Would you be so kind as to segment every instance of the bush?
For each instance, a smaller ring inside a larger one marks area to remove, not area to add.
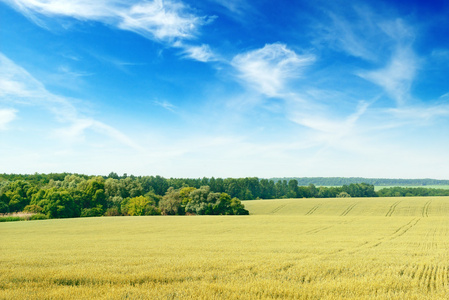
[[[342,192],[338,194],[337,197],[338,198],[349,198],[352,196],[350,195],[346,192]]]
[[[25,221],[25,218],[21,217],[13,216],[8,216],[6,217],[0,217],[0,222],[4,222],[21,221]]]
[[[230,207],[232,214],[237,215],[249,215],[249,211],[245,209],[244,205],[241,202],[238,198],[234,198],[231,200]]]
[[[45,215],[40,213],[36,214],[35,214],[30,217],[30,220],[44,220],[49,218]]]
[[[102,216],[103,214],[103,210],[101,208],[97,207],[93,208],[87,208],[83,209],[81,213],[81,217],[95,217]]]
[[[147,205],[145,208],[145,215],[161,215],[161,211],[160,209],[156,207],[151,205]]]
[[[108,208],[105,213],[105,216],[120,216],[121,214],[118,208],[116,207],[110,207],[112,208]]]

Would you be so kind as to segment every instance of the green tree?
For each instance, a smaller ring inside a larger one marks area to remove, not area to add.
[[[116,179],[120,179],[119,178],[118,174],[114,172],[110,172],[108,176],[108,178]]]
[[[1,201],[0,202],[0,213],[2,214],[9,213],[9,204],[8,206],[5,202]]]
[[[234,215],[247,215],[249,214],[248,210],[245,209],[244,206],[239,199],[235,198],[234,197],[231,201],[230,207],[231,207],[233,216]]]
[[[43,208],[43,213],[47,214],[48,218],[62,218],[79,217],[81,212],[80,207],[77,206],[73,198],[69,192],[65,190],[61,190],[53,188],[46,191],[44,199],[40,201],[39,206]]]
[[[208,204],[208,197],[210,193],[210,189],[209,186],[202,186],[198,189],[196,189],[190,192],[189,197],[190,195],[190,200],[187,204],[185,208],[185,211],[190,213],[202,215],[211,210],[211,206],[210,208]]]
[[[143,196],[137,196],[139,197],[134,197],[129,200],[128,205],[128,214],[132,216],[140,216],[145,215],[145,211],[147,206],[149,206],[151,202],[150,201],[149,199]]]
[[[162,198],[159,203],[159,207],[162,213],[166,215],[174,215],[178,214],[179,211],[181,211],[182,202],[179,191],[174,189],[173,187],[170,187]]]
[[[318,196],[319,192],[315,185],[313,184],[309,184],[308,188],[309,190],[310,197],[314,197],[313,198]]]
[[[15,212],[22,211],[26,205],[30,204],[30,200],[29,196],[28,191],[31,187],[29,183],[23,180],[13,181],[8,183],[7,185],[3,186],[0,192],[0,200],[8,205],[10,211]]]
[[[288,182],[288,190],[287,197],[290,198],[298,198],[299,194],[298,181],[295,179],[293,179]]]
[[[106,196],[104,191],[105,189],[105,181],[103,177],[99,176],[87,180],[86,185],[83,189],[84,195],[82,206],[84,208],[91,208],[96,207],[100,205],[105,208],[106,204]]]

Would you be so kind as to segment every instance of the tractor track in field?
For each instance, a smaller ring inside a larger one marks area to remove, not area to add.
[[[346,220],[348,221],[344,221],[336,223],[331,225],[320,227],[304,232],[306,234],[315,234],[322,231],[332,228],[339,225],[343,225],[354,222],[356,220]]]
[[[422,217],[428,217],[429,215],[429,209],[430,205],[432,202],[432,200],[431,200],[427,202],[426,203],[422,209]]]
[[[373,248],[378,246],[387,240],[391,240],[389,241],[396,239],[400,237],[406,233],[418,223],[421,219],[422,218],[415,218],[411,220],[411,221],[400,227],[388,237],[383,238],[378,241],[378,242],[368,248]]]
[[[307,232],[304,233],[308,234],[315,234],[322,231],[329,229],[335,226],[336,225],[332,225],[328,226],[322,227],[307,231]]]
[[[350,206],[346,208],[340,216],[345,216],[359,203],[357,202],[350,205]]]
[[[304,215],[311,215],[322,205],[317,205],[313,207]]]
[[[271,214],[275,214],[282,209],[288,205],[286,204],[282,204],[284,205],[281,205],[273,209],[270,213]]]
[[[415,218],[411,220],[411,221],[404,225],[400,227],[390,236],[390,240],[396,239],[397,238],[403,235],[417,224],[421,219],[422,218]]]
[[[375,248],[379,246],[385,242],[388,241],[394,240],[400,237],[406,233],[418,223],[421,219],[422,218],[415,218],[413,219],[407,223],[401,226],[389,236],[387,236],[380,238],[375,241],[367,241],[355,247],[357,248],[348,252],[352,254],[362,251],[364,249],[368,249]]]
[[[387,217],[391,217],[395,210],[397,206],[400,202],[403,202],[401,201],[403,200],[399,201],[396,202],[391,205],[388,212],[387,212],[385,216]]]

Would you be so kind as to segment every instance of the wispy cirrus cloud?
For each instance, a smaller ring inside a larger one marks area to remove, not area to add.
[[[449,104],[437,104],[439,105],[427,106],[422,105],[414,106],[409,106],[400,108],[396,108],[388,109],[387,112],[395,117],[396,120],[401,121],[407,121],[407,123],[419,124],[431,122],[435,121],[438,118],[445,117],[449,116]]]
[[[312,148],[317,147],[326,148],[330,147],[341,148],[348,148],[344,145],[348,139],[353,143],[358,135],[357,125],[361,117],[365,114],[372,102],[360,101],[354,104],[350,101],[346,103],[342,100],[348,97],[345,93],[313,88],[304,70],[314,64],[317,56],[310,54],[300,55],[288,48],[284,43],[266,44],[263,48],[236,55],[231,64],[238,73],[238,77],[243,85],[247,85],[257,92],[266,97],[275,97],[281,100],[280,104],[283,108],[279,110],[287,119],[294,123],[314,132],[314,136],[302,139],[301,147]],[[305,90],[287,84],[293,80],[301,80],[301,86],[306,86]],[[333,106],[337,102],[348,107],[336,111]],[[323,94],[328,94],[332,99],[322,99]],[[311,89],[311,93],[306,92]]]
[[[18,110],[6,108],[8,109],[0,109],[0,130],[6,130],[9,123],[16,119],[17,111]]]
[[[291,118],[294,122],[317,131],[328,134],[334,138],[338,138],[343,136],[349,134],[354,127],[361,116],[365,113],[369,106],[369,103],[364,101],[360,101],[354,112],[342,120],[334,120],[329,116],[324,115],[320,116],[318,114],[311,114],[310,112],[306,112],[302,113],[298,110],[292,114]]]
[[[322,151],[329,148],[340,149],[350,152],[355,152],[364,147],[359,142],[367,139],[363,138],[363,133],[367,129],[360,125],[360,121],[366,114],[373,101],[360,101],[353,107],[353,111],[349,114],[338,116],[330,107],[313,103],[313,100],[310,99],[301,101],[299,106],[289,102],[288,118],[293,122],[314,133],[308,137],[308,143],[314,147],[318,147]]]
[[[45,22],[41,17],[71,17],[80,20],[94,20],[108,22],[113,22],[114,16],[119,9],[125,7],[126,2],[113,0],[94,1],[76,0],[78,1],[60,0],[1,0],[10,5],[41,26],[45,27]]]
[[[434,49],[431,53],[431,58],[439,62],[443,62],[444,63],[449,64],[449,49],[439,48],[441,49]]]
[[[45,93],[45,89],[43,85],[38,81],[31,76],[26,70],[18,66],[4,55],[4,54],[0,52],[0,97],[7,99],[12,96],[22,98],[38,98],[41,94]]]
[[[175,112],[176,106],[175,106],[171,103],[167,101],[155,101],[157,100],[153,101],[154,104],[163,108],[171,112]]]
[[[121,11],[116,14],[120,19],[118,26],[119,28],[132,31],[144,36],[159,40],[186,39],[191,39],[197,34],[199,27],[209,22],[213,19],[205,16],[198,16],[188,12],[188,8],[181,2],[156,0],[149,2],[139,2],[133,5],[126,11]]]
[[[383,68],[377,70],[359,73],[359,76],[374,83],[384,89],[386,93],[400,105],[405,104],[410,98],[410,89],[416,74],[418,64],[416,56],[410,48],[406,47],[407,48],[398,48],[392,57],[388,65]]]
[[[385,20],[379,21],[378,27],[386,36],[390,37],[391,49],[389,62],[385,66],[373,71],[363,72],[358,75],[363,78],[370,81],[379,86],[399,105],[404,105],[407,101],[411,100],[410,89],[416,75],[419,64],[419,58],[414,52],[412,47],[415,35],[412,28],[401,19],[395,19],[391,20]]]
[[[85,135],[86,131],[90,130],[97,133],[110,138],[117,141],[121,144],[142,152],[144,148],[120,131],[113,127],[104,123],[91,118],[87,118],[80,116],[79,118],[72,120],[70,126],[57,129],[54,131],[53,135],[58,138],[69,142],[70,143],[77,142],[81,142],[85,140]]]
[[[415,39],[414,28],[402,19],[392,16],[390,17],[376,13],[373,8],[351,5],[344,10],[338,9],[326,12],[330,22],[318,25],[320,34],[317,38],[318,43],[329,45],[335,49],[366,61],[373,65],[370,69],[354,71],[360,77],[382,88],[385,93],[399,105],[403,105],[411,99],[410,90],[416,75],[420,60],[413,50],[413,43]]]
[[[309,54],[299,55],[292,50],[288,49],[284,43],[266,44],[263,48],[236,55],[232,60],[231,64],[238,72],[238,78],[242,80],[244,84],[248,84],[257,91],[269,97],[275,97],[285,92],[284,88],[288,80],[300,77],[303,68],[307,67],[315,61],[315,56]]]
[[[173,0],[155,0],[151,1],[133,0],[128,1],[120,0],[105,0],[97,1],[75,0],[0,0],[15,8],[41,27],[47,27],[45,18],[72,18],[81,21],[95,21],[124,30],[134,32],[146,38],[175,47],[176,42],[194,39],[202,26],[211,22],[216,17],[210,16],[197,16],[184,2]],[[205,53],[205,46],[193,46],[185,44],[181,44],[184,51],[194,53],[189,58],[205,61],[205,55],[197,54],[201,47]]]
[[[152,1],[140,1],[106,0],[96,1],[74,0],[2,0],[28,17],[39,25],[44,24],[45,20],[37,21],[44,17],[68,17],[84,21],[96,21],[115,26],[122,29],[132,31],[147,37],[158,40],[168,40],[177,38],[184,39],[194,38],[200,26],[206,23],[208,17],[200,17],[188,12],[188,8],[181,2],[156,0]]]
[[[376,12],[375,8],[355,3],[337,7],[333,4],[330,4],[331,8],[323,9],[328,22],[321,22],[316,25],[316,31],[315,44],[325,46],[374,63],[380,63],[391,54],[391,50],[399,46],[409,45],[414,41],[415,35],[412,27],[407,24],[404,20],[393,15],[389,16],[383,12],[381,14]]]
[[[321,34],[318,39],[319,43],[323,43],[341,51],[341,50],[353,56],[368,60],[376,60],[376,54],[373,50],[372,43],[375,41],[365,40],[363,37],[364,35],[375,36],[376,27],[368,16],[358,16],[356,23],[358,25],[354,25],[354,20],[350,21],[344,17],[333,12],[329,12],[328,16],[332,22],[324,27],[321,23],[319,27]]]
[[[216,3],[230,11],[232,14],[236,15],[240,15],[247,11],[250,6],[249,5],[246,0],[208,0]]]
[[[216,61],[217,59],[216,55],[214,54],[209,45],[205,44],[203,44],[199,46],[180,45],[183,49],[184,47],[183,53],[185,58],[188,58],[202,62],[205,62]]]
[[[37,80],[23,68],[17,65],[0,52],[0,95],[1,99],[11,105],[18,106],[35,106],[43,108],[52,113],[57,121],[62,124],[69,124],[68,127],[64,127],[55,129],[55,134],[60,137],[64,136],[66,140],[71,140],[76,142],[88,129],[107,136],[125,145],[140,151],[142,149],[140,146],[118,130],[102,122],[82,115],[74,105],[70,99],[56,95],[48,91],[43,84]],[[0,127],[4,126],[15,118],[16,113],[15,109],[1,110],[0,120]]]
[[[48,111],[52,111],[58,120],[70,120],[76,118],[76,109],[68,99],[50,93],[41,82],[36,79],[23,68],[17,65],[3,54],[0,51],[0,96],[3,100],[10,103],[29,106],[30,105],[45,107]]]

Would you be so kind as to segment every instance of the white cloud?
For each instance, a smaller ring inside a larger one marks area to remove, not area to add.
[[[257,91],[270,97],[278,96],[285,92],[284,87],[289,79],[300,78],[302,69],[303,68],[313,63],[316,58],[312,55],[298,55],[292,50],[288,49],[286,45],[278,43],[273,44],[266,44],[263,48],[240,54],[234,57],[231,64],[239,73],[238,77],[251,86]]]
[[[133,148],[137,150],[143,149],[125,135],[116,129],[99,121],[93,119],[87,118],[79,113],[76,107],[72,104],[71,99],[52,94],[45,87],[23,68],[17,65],[0,52],[0,97],[15,105],[37,106],[43,108],[52,113],[57,121],[61,123],[70,123],[69,127],[55,130],[57,135],[63,133],[67,139],[73,138],[74,141],[78,140],[85,130],[91,129],[98,133],[109,136],[122,144]],[[10,121],[0,121],[0,128],[15,118],[15,113],[12,109],[2,112],[4,119]]]
[[[292,121],[298,124],[306,127],[314,131],[313,139],[323,146],[326,147],[346,148],[347,140],[356,140],[358,133],[361,129],[357,125],[359,120],[366,112],[370,104],[370,103],[361,100],[355,110],[355,112],[342,119],[337,119],[319,110],[308,110],[292,109],[289,116]]]
[[[398,48],[389,63],[386,67],[375,71],[360,73],[359,76],[376,84],[383,88],[387,93],[391,97],[399,104],[405,104],[410,97],[410,88],[415,76],[418,65],[417,60],[412,50],[408,48]]]
[[[236,14],[239,15],[243,14],[244,11],[248,10],[249,6],[246,0],[209,0],[216,3],[220,5],[230,11],[235,16]]]
[[[70,127],[60,128],[55,131],[55,137],[65,140],[70,143],[75,142],[83,142],[85,139],[85,132],[89,129],[93,131],[109,137],[129,147],[140,151],[145,150],[141,146],[136,143],[124,134],[118,130],[102,122],[93,119],[80,117],[72,121]]]
[[[303,121],[298,121],[302,124],[306,126],[322,132],[328,133],[337,138],[339,138],[348,134],[354,129],[357,122],[360,118],[366,111],[370,104],[362,100],[356,108],[355,112],[348,116],[342,121],[332,121],[327,118],[319,120],[319,119],[315,120],[316,116],[305,117]]]
[[[43,84],[37,80],[29,73],[24,69],[16,64],[0,52],[0,97],[7,100],[24,105],[36,105],[45,107],[48,110],[52,111],[59,120],[70,120],[76,117],[76,110],[75,108],[68,99],[54,95],[47,91]]]
[[[165,100],[163,101],[155,101],[157,100],[153,101],[154,104],[163,108],[172,112],[176,112],[175,111],[176,106],[175,106],[169,102]]]
[[[123,72],[128,74],[130,73],[129,68],[129,67],[136,66],[143,66],[147,64],[145,63],[133,62],[123,60],[113,56],[109,56],[104,54],[99,54],[93,51],[89,51],[89,55],[102,62],[103,63],[107,64]]]
[[[81,72],[73,71],[70,67],[62,65],[63,66],[59,66],[58,71],[63,74],[69,77],[75,78],[92,76],[93,74],[94,73]]]
[[[325,41],[338,50],[370,62],[378,66],[374,70],[357,72],[359,76],[379,86],[399,105],[403,105],[411,98],[410,89],[417,71],[420,59],[413,51],[412,46],[415,39],[414,28],[399,18],[387,18],[383,15],[377,14],[370,8],[366,7],[351,6],[343,11],[338,9],[328,13],[330,21],[327,25],[321,25],[322,34],[317,41]]]
[[[199,17],[187,12],[185,5],[180,2],[156,0],[151,2],[143,2],[135,4],[127,11],[119,13],[121,20],[118,25],[119,28],[132,31],[147,37],[154,38],[158,40],[189,39],[195,36],[199,26],[203,25],[209,21],[206,17]]]
[[[27,71],[20,67],[15,64],[0,52],[0,97],[16,96],[21,97],[38,97],[44,93],[45,89],[43,85],[32,77]]]
[[[413,28],[400,18],[387,18],[384,13],[376,13],[375,9],[359,4],[353,4],[351,3],[346,6],[333,7],[327,11],[329,22],[320,22],[316,27],[316,32],[320,33],[316,40],[319,44],[324,42],[324,45],[333,47],[334,49],[345,52],[349,55],[373,62],[380,63],[390,55],[390,49],[394,49],[399,46],[403,47],[412,43],[415,38]]]
[[[42,18],[42,16],[51,17],[69,17],[81,20],[93,20],[108,23],[115,22],[119,11],[126,8],[126,1],[108,0],[91,1],[85,0],[12,0],[2,0],[22,13],[38,25],[46,27],[45,22]]]
[[[449,50],[447,49],[434,49],[431,54],[431,58],[432,58],[439,62],[445,63],[449,63]]]
[[[6,130],[9,123],[16,119],[17,111],[18,110],[12,109],[0,109],[0,130]]]
[[[408,121],[413,124],[418,124],[422,122],[426,122],[435,120],[436,118],[449,116],[449,104],[439,104],[441,105],[427,106],[422,105],[420,106],[412,106],[390,109],[387,110],[387,112],[393,115],[396,119]]]
[[[379,22],[378,27],[397,44],[404,45],[409,45],[415,40],[415,35],[413,29],[403,20],[399,18],[393,20],[383,21]]]
[[[359,16],[355,26],[354,21],[350,22],[343,17],[334,13],[328,13],[332,23],[330,26],[324,28],[324,39],[328,41],[338,49],[340,49],[348,53],[353,56],[362,58],[368,60],[375,60],[376,56],[371,49],[369,39],[366,39],[367,36],[372,36],[375,30],[372,23],[369,18]]]
[[[202,44],[204,45],[198,46],[191,46],[183,45],[184,49],[183,53],[185,58],[189,58],[202,62],[207,62],[216,60],[214,53],[212,51],[208,45]]]
[[[131,31],[150,39],[160,42],[167,43],[172,47],[178,41],[196,38],[200,27],[212,21],[216,17],[198,16],[191,12],[191,9],[180,1],[170,0],[162,0],[144,1],[132,0],[128,1],[122,0],[99,0],[95,1],[81,0],[0,0],[5,2],[19,11],[36,23],[41,26],[46,27],[45,20],[42,16],[49,17],[67,17],[76,19],[82,21],[95,21],[114,26],[121,29]],[[203,55],[193,48],[194,53],[188,57],[195,59],[199,58],[200,62],[205,60],[205,46],[199,46],[203,51]]]

